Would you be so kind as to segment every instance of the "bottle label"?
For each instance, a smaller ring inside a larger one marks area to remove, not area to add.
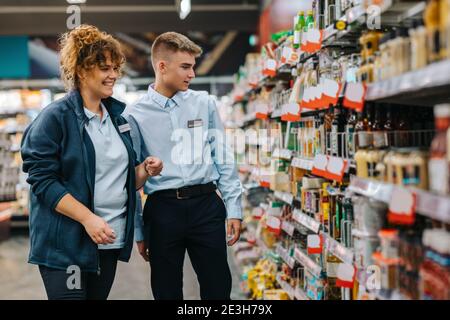
[[[295,30],[294,33],[294,43],[295,45],[299,45],[301,42],[301,31],[299,31]]]
[[[331,154],[333,155],[337,155],[338,153],[338,129],[336,125],[333,125],[331,131]]]
[[[363,148],[371,146],[373,141],[373,136],[371,132],[367,132],[363,131],[357,133],[358,141],[358,146],[361,148]]]
[[[402,167],[402,184],[405,186],[416,186],[420,185],[420,167],[416,165],[410,165]]]
[[[377,131],[373,133],[373,144],[375,148],[380,148],[385,147],[388,145],[387,142],[387,135],[385,131]]]
[[[377,173],[376,168],[377,163],[375,162],[367,162],[367,167],[368,177],[377,177]]]
[[[352,157],[354,154],[354,127],[352,126],[346,126],[346,136],[347,140],[348,152],[349,157]]]
[[[444,159],[440,158],[430,158],[428,168],[429,169],[430,189],[432,191],[443,194],[447,194],[449,191],[449,166],[448,162]]]

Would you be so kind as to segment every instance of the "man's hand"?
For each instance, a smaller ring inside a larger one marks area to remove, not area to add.
[[[156,176],[160,174],[163,168],[163,165],[162,160],[156,157],[150,157],[152,156],[148,157],[144,160],[145,165],[145,169],[150,176]]]
[[[240,237],[241,221],[240,219],[228,219],[227,222],[227,232],[228,246],[232,246],[238,241]]]
[[[136,242],[138,250],[140,254],[144,259],[144,260],[148,262],[149,260],[149,254],[147,246],[146,246],[144,241],[138,241]]]

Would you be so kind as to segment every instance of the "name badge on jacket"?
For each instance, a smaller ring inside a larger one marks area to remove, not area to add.
[[[130,126],[127,122],[126,124],[121,125],[118,127],[121,134],[122,133],[123,133],[131,130]]]
[[[203,120],[201,119],[197,119],[193,120],[188,120],[188,124],[187,122],[188,128],[201,127],[203,124]]]

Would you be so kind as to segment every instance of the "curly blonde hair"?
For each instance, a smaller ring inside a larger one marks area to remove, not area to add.
[[[105,52],[110,52],[112,63],[119,68],[119,76],[125,61],[125,57],[122,51],[120,43],[110,35],[104,32],[100,31],[97,27],[89,25],[81,25],[76,28],[63,34],[59,41],[61,49],[60,52],[60,63],[61,77],[67,90],[78,89],[80,85],[78,75],[81,70],[89,70],[106,62]]]

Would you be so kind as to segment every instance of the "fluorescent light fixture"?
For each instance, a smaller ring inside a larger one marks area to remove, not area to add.
[[[181,20],[183,20],[188,16],[191,11],[191,1],[189,0],[181,0],[179,3],[179,16]]]
[[[82,4],[86,3],[86,0],[67,0],[67,3],[72,4]]]

